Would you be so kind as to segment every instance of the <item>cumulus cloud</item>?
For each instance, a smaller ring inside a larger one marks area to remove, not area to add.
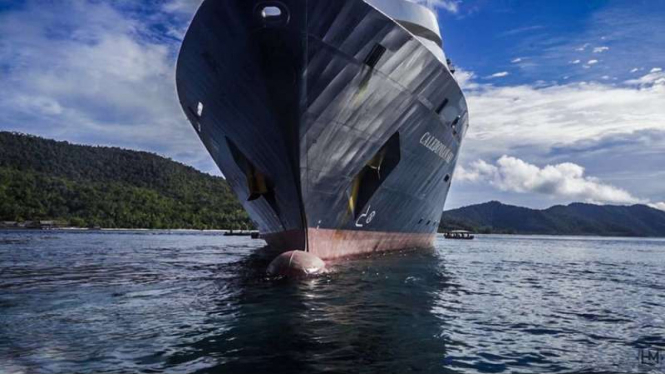
[[[471,183],[487,183],[502,191],[521,193],[534,193],[567,200],[580,200],[593,203],[628,204],[647,204],[649,200],[637,198],[625,190],[603,182],[596,178],[585,175],[585,170],[582,166],[569,162],[539,167],[517,158],[503,155],[493,165],[481,160],[473,161],[468,168],[460,167],[456,176],[456,181]],[[665,208],[665,203],[660,202],[652,204],[654,207]]]
[[[595,59],[591,59],[593,60],[590,60],[586,63],[589,65],[593,65],[598,63],[599,61]]]
[[[596,47],[593,49],[593,53],[602,53],[609,50],[610,48],[606,46],[602,46],[600,47]]]
[[[462,86],[466,94],[470,113],[470,126],[463,143],[459,165],[468,166],[471,161],[496,159],[506,154],[541,165],[562,163],[575,156],[593,174],[602,174],[603,179],[645,198],[661,202],[665,197],[665,185],[654,182],[665,180],[665,116],[665,82],[649,77],[641,84],[587,82],[553,83],[538,85],[497,86],[477,82],[474,72],[462,71]],[[453,205],[461,193],[453,186]],[[489,193],[474,187],[477,194],[493,196]],[[465,204],[478,202],[465,195]]]
[[[577,64],[581,63],[581,60],[578,59],[570,61],[571,64]]]
[[[511,63],[518,63],[522,61],[523,59],[519,57],[518,58],[514,58],[512,61],[511,59]]]
[[[509,75],[509,73],[505,71],[501,71],[503,72],[498,72],[493,74],[486,77],[488,79],[500,78],[505,77]]]

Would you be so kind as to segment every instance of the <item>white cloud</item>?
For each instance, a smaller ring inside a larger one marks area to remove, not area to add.
[[[503,72],[498,72],[493,74],[486,77],[488,79],[500,78],[505,77],[509,75],[509,73],[505,71],[501,71]]]
[[[465,147],[465,152],[475,152],[491,153],[496,157],[514,147],[534,147],[546,150],[557,144],[570,144],[584,139],[595,138],[614,133],[624,133],[645,129],[665,129],[665,83],[642,87],[618,87],[597,83],[573,83],[562,85],[551,85],[540,88],[528,85],[496,87],[491,85],[480,85],[473,82],[473,75],[467,72],[470,76],[463,85],[467,93],[471,123],[466,142],[472,142],[473,146]]]
[[[593,60],[590,60],[586,63],[589,65],[593,65],[598,63],[599,61],[595,59],[591,59]]]
[[[430,4],[437,8],[440,8],[455,14],[459,12],[459,2],[457,1],[445,0],[428,0]]]
[[[524,59],[517,57],[519,58],[513,58],[515,59],[511,60],[511,63],[518,63],[522,61]]]
[[[583,51],[590,45],[589,43],[585,43],[585,44],[578,48],[576,48],[576,51]]]
[[[665,202],[657,202],[659,203],[654,203],[648,204],[650,207],[661,210],[665,211]]]
[[[460,167],[455,177],[457,182],[478,183],[487,183],[497,189],[510,192],[540,194],[561,199],[596,203],[625,204],[646,204],[649,200],[637,198],[625,190],[603,182],[596,178],[585,175],[585,169],[581,166],[570,162],[544,166],[542,168],[517,158],[504,155],[497,160],[495,164],[490,164],[482,160],[473,161],[467,168]],[[665,207],[665,203],[656,203],[652,205],[661,209]]]
[[[180,110],[174,87],[174,63],[179,42],[151,29],[151,22],[156,22],[165,28],[181,29],[183,25],[170,23],[161,9],[149,17],[132,15],[124,7],[139,6],[138,12],[146,10],[135,3],[123,3],[122,9],[114,7],[115,3],[79,1],[45,3],[30,0],[23,7],[0,14],[0,33],[4,41],[0,44],[0,60],[9,70],[10,74],[0,74],[0,82],[5,94],[0,97],[0,121],[5,129],[25,132],[77,142],[109,145],[152,150],[210,171],[216,170]],[[185,3],[195,7],[197,2],[180,0],[181,6]],[[178,8],[173,1],[163,6]]]
[[[569,62],[572,64],[577,64],[581,63],[581,60],[577,59]]]
[[[19,95],[12,98],[12,102],[16,105],[16,108],[27,113],[33,113],[37,115],[54,116],[58,116],[63,113],[63,109],[59,102],[53,98],[40,96],[23,96]]]
[[[596,47],[593,49],[593,53],[602,53],[609,50],[610,48],[606,46],[602,46],[600,47]]]
[[[660,201],[665,194],[664,185],[652,181],[665,179],[665,172],[655,176],[654,170],[661,170],[658,165],[665,164],[665,104],[665,82],[651,79],[649,84],[608,84],[597,82],[576,82],[564,84],[551,83],[539,85],[500,86],[478,83],[473,73],[461,69],[462,86],[466,94],[470,113],[470,126],[463,143],[459,165],[465,165],[474,160],[496,159],[506,154],[541,164],[566,162],[572,157],[583,158],[586,167],[625,189],[636,192],[641,196]],[[604,140],[582,150],[578,149],[581,144],[587,144],[591,140]],[[453,205],[459,192],[453,186]],[[478,191],[478,195],[491,196],[491,192]],[[469,195],[466,204],[474,202]],[[639,141],[640,146],[631,146]]]
[[[657,68],[652,68],[650,71],[650,73],[654,73],[661,72],[662,70],[662,68],[656,67]]]
[[[431,8],[437,8],[445,10],[451,13],[455,14],[459,13],[459,7],[460,1],[450,0],[407,0],[409,1],[421,4],[427,6]]]
[[[626,84],[644,87],[645,86],[665,86],[665,72],[663,72],[659,69],[652,69],[650,73],[643,76],[637,79],[632,79],[625,82]]]
[[[164,11],[174,13],[185,13],[193,16],[194,12],[198,9],[203,0],[171,0],[166,2],[163,6]]]
[[[468,90],[472,90],[477,89],[481,86],[473,80],[476,78],[475,73],[458,67],[456,71],[454,76],[458,83],[463,89]]]
[[[642,69],[637,68],[633,68],[630,72],[630,73],[634,73]]]

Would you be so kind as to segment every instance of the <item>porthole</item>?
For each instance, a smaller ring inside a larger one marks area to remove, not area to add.
[[[461,117],[459,114],[452,123],[451,125],[454,129],[459,122],[461,118]]]
[[[450,181],[450,176],[448,173],[444,178],[444,182],[446,182],[446,183]]]
[[[283,4],[279,2],[274,2],[272,1],[260,4],[255,9],[255,13],[259,23],[264,27],[282,27],[289,23],[289,12],[287,7]]]
[[[270,5],[271,6],[266,6],[262,8],[261,13],[261,17],[265,19],[276,18],[278,18],[282,16],[282,12],[280,8],[279,7]]]

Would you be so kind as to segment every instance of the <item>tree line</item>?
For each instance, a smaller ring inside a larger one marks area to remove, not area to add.
[[[0,221],[56,220],[70,226],[85,227],[95,226],[111,228],[151,228],[162,229],[177,228],[200,229],[246,229],[252,227],[252,223],[223,178],[209,175],[183,164],[149,153],[110,147],[81,146],[18,133],[0,132]]]

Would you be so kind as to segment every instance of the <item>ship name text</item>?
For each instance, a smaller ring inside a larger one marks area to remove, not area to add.
[[[454,152],[442,142],[428,132],[427,132],[420,138],[420,143],[448,163],[450,163],[454,157]]]

